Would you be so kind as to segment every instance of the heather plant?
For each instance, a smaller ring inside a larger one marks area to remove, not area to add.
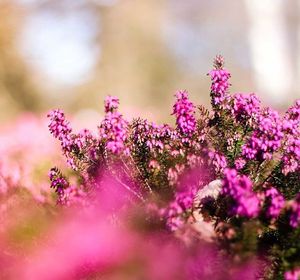
[[[25,113],[0,128],[0,190],[1,198],[8,197],[12,195],[20,190],[26,192],[34,198],[37,202],[44,203],[51,201],[47,171],[51,166],[52,162],[56,161],[59,165],[63,166],[63,162],[59,156],[57,144],[53,140],[46,129],[47,123],[46,118],[41,118],[29,113]],[[5,203],[5,198],[4,201],[3,206]]]
[[[54,137],[60,141],[63,152],[77,179],[71,183],[56,167],[50,171],[51,186],[57,193],[57,202],[60,206],[91,208],[95,204],[104,191],[109,193],[122,192],[122,198],[115,207],[111,207],[106,216],[116,215],[117,219],[127,213],[133,220],[137,219],[127,212],[131,207],[142,209],[143,217],[137,220],[143,224],[143,230],[154,235],[163,232],[171,239],[176,238],[188,252],[174,262],[184,264],[193,255],[201,254],[202,242],[213,242],[217,256],[226,256],[226,261],[217,257],[216,260],[222,268],[222,276],[216,276],[220,273],[215,266],[215,279],[240,279],[232,271],[226,274],[226,267],[243,267],[255,260],[259,263],[250,279],[299,279],[300,259],[300,137],[300,102],[298,101],[283,115],[269,107],[263,107],[258,97],[253,93],[247,94],[241,93],[233,94],[229,92],[231,74],[224,67],[224,58],[217,56],[214,63],[214,69],[208,73],[211,80],[211,112],[203,106],[196,106],[189,100],[188,91],[180,91],[176,93],[172,112],[176,125],[158,124],[139,118],[127,121],[119,111],[119,100],[115,97],[107,97],[104,104],[105,112],[104,118],[99,124],[97,136],[87,129],[75,134],[61,109],[49,113],[50,124],[49,128]],[[206,226],[211,228],[210,238],[205,238]],[[115,183],[107,184],[107,176]],[[189,279],[185,273],[182,279]],[[192,267],[188,274],[196,268]],[[200,277],[191,279],[206,279]]]

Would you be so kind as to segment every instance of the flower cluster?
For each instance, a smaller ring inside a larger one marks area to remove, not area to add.
[[[61,205],[81,204],[87,202],[83,199],[86,195],[86,193],[84,192],[78,187],[70,184],[64,176],[63,176],[58,168],[52,168],[49,173],[49,178],[51,183],[50,187],[54,189],[58,196],[57,203]]]
[[[300,193],[298,193],[297,197],[292,201],[291,210],[290,221],[290,225],[294,228],[298,227],[300,223]]]
[[[249,160],[258,160],[256,161],[270,160],[275,152],[281,147],[282,140],[284,135],[282,128],[282,121],[277,111],[275,111],[267,107],[258,117],[258,121],[259,126],[254,130],[250,138],[247,142],[242,148],[242,153],[245,158]]]
[[[65,190],[69,188],[69,183],[62,175],[60,171],[56,168],[52,168],[49,173],[49,178],[51,182],[51,183],[50,187],[54,189],[58,196],[58,202],[62,202],[64,199]]]
[[[282,168],[283,173],[287,175],[289,173],[299,170],[300,164],[300,138],[293,135],[289,136],[288,135],[284,146],[284,154],[282,158],[283,166],[283,170]]]
[[[245,125],[249,125],[249,127],[252,127],[256,122],[258,115],[259,117],[260,111],[260,101],[256,95],[254,94],[247,95],[243,94],[235,94],[233,98],[233,106],[232,110],[236,121]]]
[[[286,112],[285,117],[283,123],[283,130],[287,133],[285,142],[283,147],[284,151],[282,159],[283,165],[282,172],[287,175],[289,173],[299,170],[300,166],[300,100],[297,100],[294,106],[293,106]]]
[[[212,166],[213,165],[216,172],[217,173],[223,172],[224,170],[227,166],[227,161],[225,156],[218,152],[214,151],[209,151],[208,155],[212,162]]]
[[[267,203],[267,211],[266,213],[267,217],[275,219],[277,219],[280,213],[284,206],[285,202],[284,198],[275,187],[271,187],[265,192]]]
[[[229,83],[230,74],[227,70],[223,68],[224,62],[223,58],[221,56],[217,56],[214,63],[215,67],[215,69],[211,70],[209,73],[212,82],[211,87],[212,106],[216,106],[225,105],[224,102],[226,101],[227,97],[227,92],[229,88],[230,84]]]
[[[190,190],[192,191],[189,191],[177,193],[175,199],[170,203],[169,203],[168,207],[161,209],[160,214],[166,221],[167,228],[173,231],[180,229],[185,223],[189,215],[188,215],[192,208],[195,195],[195,191]]]
[[[236,159],[234,165],[235,163],[235,166],[236,170],[240,170],[243,169],[246,164],[246,160],[245,159],[240,157],[241,158],[238,158]]]
[[[288,109],[284,117],[283,125],[283,129],[289,133],[292,134],[297,134],[299,133],[300,115],[300,100],[297,100],[294,105]]]
[[[131,144],[130,149],[133,154],[138,150],[147,150],[147,153],[153,154],[153,156],[157,156],[158,154],[162,154],[165,148],[169,146],[170,139],[176,139],[177,132],[168,125],[160,125],[153,123],[151,123],[146,120],[141,119],[137,119],[132,122],[130,129],[131,128],[130,140]]]
[[[84,129],[80,132],[76,134],[72,132],[71,127],[69,123],[66,119],[64,114],[61,110],[57,109],[52,111],[47,115],[50,120],[49,129],[51,133],[56,138],[61,142],[62,150],[67,159],[67,162],[72,169],[77,170],[79,166],[76,162],[77,157],[89,159],[93,157],[93,150],[90,146],[90,143],[95,142],[95,140],[92,134],[88,129]]]
[[[104,102],[105,108],[105,113],[112,112],[118,109],[119,103],[119,99],[116,97],[111,96],[107,96]]]
[[[72,143],[71,134],[72,130],[69,123],[65,118],[64,114],[61,110],[57,109],[52,111],[47,115],[50,120],[49,129],[53,136],[58,139],[61,143],[64,152],[67,153],[71,151],[73,142]]]
[[[83,201],[89,197],[100,199],[99,192],[119,193],[118,200],[120,205],[112,204],[110,216],[115,215],[128,204],[147,209],[155,209],[155,229],[164,230],[189,244],[194,240],[204,241],[198,236],[204,236],[203,232],[208,226],[210,235],[220,247],[225,244],[224,251],[228,251],[228,257],[241,260],[265,252],[264,259],[275,260],[269,271],[264,271],[266,279],[271,279],[268,274],[279,276],[284,271],[300,263],[300,258],[296,257],[286,267],[286,252],[290,249],[300,253],[300,245],[296,248],[292,248],[294,239],[299,238],[300,210],[300,177],[298,173],[300,154],[300,100],[288,110],[283,118],[277,111],[267,108],[261,109],[260,101],[255,94],[230,94],[229,87],[230,73],[223,68],[224,64],[223,58],[218,56],[215,61],[215,68],[210,72],[212,113],[200,106],[196,116],[196,106],[189,100],[187,91],[177,91],[172,113],[176,120],[176,127],[166,124],[161,125],[139,118],[128,122],[118,110],[119,102],[118,98],[109,96],[104,102],[105,116],[99,126],[98,136],[94,136],[86,130],[74,135],[62,111],[56,110],[49,114],[51,133],[60,140],[64,154],[77,168],[75,173],[78,178],[79,186],[70,185],[57,169],[53,169],[50,174],[51,184],[58,194],[58,201],[62,204],[69,204],[79,196]],[[110,189],[110,184],[105,183],[107,177],[118,184]],[[146,214],[145,220],[153,222],[151,214]],[[291,232],[288,237],[283,236],[287,229]],[[122,199],[124,190],[126,199]]]
[[[59,140],[61,144],[63,152],[67,159],[68,164],[76,171],[77,167],[74,161],[74,159],[72,155],[72,151],[77,148],[77,146],[74,142],[73,140],[72,133],[71,135],[72,130],[69,123],[65,118],[64,114],[61,110],[57,109],[52,111],[47,115],[50,120],[49,129],[53,136]]]
[[[124,142],[126,141],[127,123],[123,118],[121,114],[117,111],[119,102],[117,98],[109,96],[105,101],[105,107],[106,115],[99,128],[99,134],[101,139],[105,139],[106,143],[106,149],[115,154],[119,154],[123,152],[126,153],[125,145]]]
[[[232,135],[232,136],[227,139],[227,150],[230,152],[234,152],[236,148],[236,143],[242,139],[242,135],[238,132],[237,132]]]
[[[259,206],[259,200],[257,196],[252,189],[253,185],[250,179],[244,175],[239,176],[236,170],[232,169],[226,169],[224,173],[225,173],[225,177],[223,181],[223,185],[221,193],[225,196],[230,197],[233,201],[232,207],[230,211],[233,215],[237,215],[250,218],[256,217],[258,214],[260,209]]]
[[[188,136],[194,135],[193,134],[196,128],[196,120],[194,115],[195,113],[195,107],[191,101],[189,101],[187,91],[178,91],[176,94],[176,102],[173,107],[173,113],[176,117],[176,121],[177,127],[181,134]]]

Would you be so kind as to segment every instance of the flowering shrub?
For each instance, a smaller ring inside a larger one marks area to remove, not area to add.
[[[224,59],[217,55],[213,70],[208,73],[212,83],[210,91],[212,109],[211,113],[202,106],[196,106],[189,100],[187,91],[177,91],[172,113],[176,121],[175,127],[166,124],[160,125],[141,119],[126,120],[119,111],[119,99],[110,96],[104,101],[105,117],[99,124],[97,136],[87,129],[75,134],[61,109],[49,113],[50,131],[60,142],[63,153],[76,178],[72,182],[56,168],[50,169],[51,186],[57,194],[58,211],[79,210],[78,221],[73,225],[59,226],[56,234],[59,246],[65,247],[66,256],[59,255],[52,249],[35,253],[33,258],[39,264],[36,268],[25,265],[20,275],[39,275],[39,279],[47,279],[43,269],[48,261],[53,269],[55,279],[78,279],[101,276],[110,279],[174,279],[205,279],[240,279],[244,277],[251,279],[298,279],[300,266],[300,106],[299,100],[282,116],[272,108],[263,108],[256,94],[230,94],[230,72],[224,68]],[[70,257],[71,261],[63,267],[52,262],[58,257],[62,260]],[[140,247],[141,253],[129,253],[126,258],[124,252],[134,252]],[[47,262],[41,263],[41,256],[45,256]],[[86,234],[91,237],[91,241],[85,239]],[[91,216],[87,223],[85,215]],[[211,260],[209,266],[204,259]],[[154,270],[155,265],[162,269]],[[64,245],[64,236],[68,240]]]
[[[1,126],[0,131],[0,191],[1,197],[10,196],[13,192],[21,189],[31,194],[36,201],[45,202],[49,199],[49,183],[47,174],[47,169],[51,166],[51,162],[56,161],[60,164],[61,162],[59,155],[58,147],[49,134],[46,128],[47,124],[46,118],[41,119],[29,113],[25,113],[8,124]]]

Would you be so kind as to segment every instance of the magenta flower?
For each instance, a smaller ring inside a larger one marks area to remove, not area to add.
[[[104,102],[105,108],[105,113],[111,112],[118,109],[119,103],[119,99],[116,97],[111,96],[107,96]]]
[[[191,101],[189,101],[187,91],[178,91],[176,94],[176,102],[173,107],[173,113],[176,117],[176,121],[177,127],[181,134],[185,135],[186,136],[191,136],[195,132],[196,126],[195,111],[195,107]]]
[[[191,186],[184,188],[186,189],[176,192],[174,200],[168,204],[169,205],[165,208],[161,209],[160,213],[162,217],[166,220],[166,225],[169,230],[173,231],[178,229],[184,225],[188,216],[187,214],[192,208],[196,193],[196,188],[191,187]]]
[[[293,106],[286,112],[283,123],[283,128],[287,135],[283,147],[283,154],[282,158],[283,166],[282,170],[283,174],[287,175],[289,173],[299,170],[300,166],[300,126],[299,128],[300,121],[300,100],[297,100],[294,106]]]
[[[237,170],[241,170],[246,164],[246,163],[245,159],[241,158],[237,158],[235,161],[235,167]]]
[[[112,97],[108,97],[105,101],[105,110],[106,112],[105,117],[101,124],[99,128],[99,135],[101,139],[105,141],[107,150],[115,154],[125,153],[126,155],[127,151],[125,144],[127,137],[127,128],[128,124],[126,120],[124,120],[123,116],[117,111],[119,102],[118,98]]]
[[[284,273],[284,279],[287,280],[299,280],[300,278],[300,270],[299,268],[297,269],[293,269],[295,270],[288,271]]]
[[[289,173],[299,170],[300,164],[300,134],[297,135],[288,135],[283,148],[284,148],[283,153],[282,159],[283,165],[282,170],[283,174],[287,175]]]
[[[282,122],[278,112],[273,110],[267,107],[258,118],[258,127],[255,129],[247,143],[242,146],[242,154],[246,159],[253,160],[263,161],[264,160],[270,160],[275,152],[281,147],[282,140],[284,135],[282,128]]]
[[[279,215],[284,206],[285,202],[284,197],[280,194],[276,188],[272,187],[271,186],[265,193],[267,201],[267,211],[266,213],[267,217],[272,218],[278,218]]]
[[[131,139],[133,143],[133,146],[130,146],[131,150],[134,150],[139,147],[140,148],[146,146],[148,149],[148,151],[155,155],[155,154],[162,153],[166,142],[172,137],[177,137],[176,132],[167,125],[156,125],[158,124],[148,122],[147,120],[138,119],[134,121],[131,127],[132,131],[131,135]]]
[[[50,187],[54,189],[58,196],[58,203],[65,204],[62,202],[66,200],[64,198],[65,192],[65,190],[70,186],[68,181],[65,179],[57,168],[52,168],[49,173],[49,176],[51,183]]]
[[[228,97],[227,94],[230,84],[229,82],[230,74],[226,69],[223,69],[224,61],[222,56],[217,56],[214,63],[215,67],[215,69],[210,71],[209,74],[212,82],[211,87],[211,91],[212,105],[215,106],[219,106],[223,107],[226,105],[224,104]]]
[[[299,128],[300,120],[300,99],[298,100],[297,100],[293,106],[288,109],[284,117],[283,125],[283,129],[287,132],[291,134],[295,134],[299,133],[298,128]]]
[[[77,170],[77,167],[74,160],[72,153],[74,150],[78,150],[79,148],[74,141],[74,136],[75,135],[71,134],[72,130],[69,123],[65,118],[65,116],[62,110],[57,109],[52,111],[47,115],[50,120],[49,129],[51,133],[56,138],[61,142],[61,144],[63,152],[67,159],[67,162],[72,169]]]
[[[218,152],[214,151],[209,151],[208,155],[211,160],[212,164],[214,167],[215,172],[218,173],[223,172],[224,170],[227,166],[227,161],[225,157],[225,156]]]
[[[69,123],[65,118],[64,112],[59,109],[57,109],[52,111],[46,116],[51,119],[50,120],[49,129],[51,133],[56,138],[60,141],[64,152],[70,152],[72,149],[72,145],[73,143],[71,138],[71,134],[72,130]]]
[[[280,230],[289,223],[291,231],[300,226],[300,193],[291,201],[286,202],[284,197],[289,197],[298,190],[297,177],[300,170],[300,100],[281,118],[278,112],[268,108],[262,109],[259,98],[254,94],[229,94],[230,73],[224,67],[224,59],[217,55],[213,71],[209,72],[211,83],[210,93],[213,112],[211,113],[202,106],[197,107],[189,100],[188,91],[177,91],[172,113],[176,121],[176,126],[160,125],[138,118],[128,123],[119,112],[119,98],[107,96],[104,104],[105,116],[99,127],[98,136],[93,136],[87,129],[75,134],[66,120],[63,111],[56,110],[49,114],[51,133],[60,140],[64,154],[72,167],[79,167],[70,177],[70,183],[56,168],[50,171],[51,187],[55,189],[60,204],[69,205],[83,197],[89,206],[79,210],[89,208],[97,223],[104,221],[103,228],[90,226],[97,233],[91,243],[87,238],[88,246],[84,246],[76,236],[90,236],[88,231],[83,230],[68,231],[68,238],[61,238],[62,242],[67,242],[72,232],[67,255],[79,272],[86,262],[81,263],[81,252],[73,250],[75,242],[84,253],[86,247],[91,247],[91,256],[95,261],[92,276],[98,277],[97,270],[107,276],[112,271],[117,271],[116,278],[122,278],[125,270],[127,274],[126,257],[130,264],[128,272],[137,267],[139,279],[144,279],[142,272],[147,270],[141,265],[148,255],[153,256],[154,277],[148,279],[175,279],[177,274],[183,279],[207,279],[209,274],[216,278],[215,272],[223,274],[217,279],[235,279],[263,277],[266,271],[257,271],[255,263],[243,263],[252,256],[263,251],[263,259],[269,260],[267,274],[277,279],[285,269],[297,266],[297,261],[291,258],[281,259],[294,241],[294,234],[282,236],[285,230]],[[203,274],[207,267],[198,263],[197,243],[209,241],[203,235],[205,223],[209,223],[210,241],[218,240],[216,246],[225,245],[220,255],[226,254],[226,269],[216,269]],[[106,266],[107,257],[117,248],[115,240],[125,242],[127,223],[129,223],[128,234],[137,237],[140,229],[144,232],[139,240],[132,239],[129,247],[125,246],[117,259],[117,268]],[[173,251],[163,247],[166,241],[162,240],[154,254],[146,250],[144,255],[141,245],[147,247],[152,234],[161,239],[160,232],[167,233],[167,239],[175,238],[180,249]],[[97,242],[98,230],[111,227],[117,238],[103,243],[109,250],[100,259],[96,257],[104,250],[98,246],[94,254],[93,242]],[[226,270],[231,258],[237,263],[244,264],[246,269]],[[296,271],[286,272],[286,278],[299,276]],[[2,175],[6,170],[0,169],[0,183],[8,180]],[[183,272],[187,262],[189,271],[181,277],[178,271]],[[169,252],[166,259],[160,258],[165,248]],[[128,252],[139,253],[128,260]],[[92,265],[87,257],[90,253],[88,249],[83,257]],[[251,238],[259,240],[253,247]],[[166,268],[168,273],[162,274],[160,270]],[[283,177],[291,172],[295,172],[290,177]],[[186,247],[188,254],[181,254]],[[56,268],[64,269],[68,264]],[[49,260],[57,260],[50,255]],[[165,226],[172,231],[167,232]],[[72,216],[74,207],[70,211]]]
[[[291,210],[290,221],[290,225],[294,228],[298,227],[300,223],[300,193],[298,193],[298,194],[294,200],[292,201]]]
[[[260,101],[256,95],[254,94],[244,95],[246,94],[235,94],[233,98],[233,106],[232,111],[236,121],[240,123],[249,125],[251,127],[255,123],[260,112]]]
[[[231,214],[242,216],[242,217],[253,218],[257,216],[259,212],[259,200],[256,194],[252,189],[252,182],[247,176],[243,175],[239,176],[236,170],[232,169],[226,169],[224,172],[225,177],[223,180],[223,186],[221,191],[221,195],[222,194],[231,198],[233,202],[232,208],[230,210]]]

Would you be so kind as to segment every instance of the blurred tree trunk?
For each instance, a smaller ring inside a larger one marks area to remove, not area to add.
[[[1,21],[0,26],[0,108],[1,106],[0,115],[0,119],[7,118],[8,115],[13,113],[13,111],[23,110],[36,111],[39,107],[39,102],[36,88],[31,78],[32,73],[30,72],[28,67],[26,66],[18,48],[20,34],[23,23],[23,11],[13,2],[15,1],[1,1],[0,6],[0,17]]]
[[[276,105],[282,107],[287,104],[288,100],[287,95],[291,95],[291,90],[293,75],[290,51],[290,46],[285,27],[284,16],[284,0],[245,0],[245,2],[249,18],[249,39],[252,62],[254,70],[254,78],[260,91],[262,91],[267,98],[271,98]]]

